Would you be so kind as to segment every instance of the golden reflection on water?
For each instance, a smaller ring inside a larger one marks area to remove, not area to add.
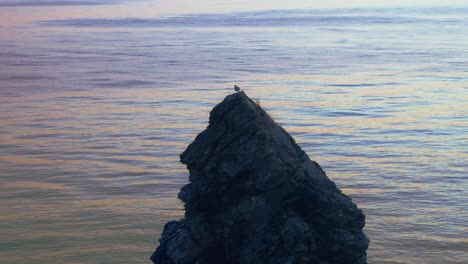
[[[124,225],[131,225],[136,217],[145,219],[140,231],[141,237],[160,229],[165,221],[182,217],[182,204],[176,198],[177,190],[187,181],[187,172],[183,165],[178,163],[178,156],[196,134],[206,126],[208,109],[224,96],[222,92],[216,90],[206,105],[189,104],[185,106],[176,100],[197,96],[193,91],[174,93],[148,89],[137,91],[112,91],[112,98],[107,97],[111,91],[101,91],[95,94],[87,92],[58,92],[53,95],[25,95],[14,103],[14,107],[25,105],[34,106],[21,114],[1,119],[3,143],[16,146],[29,146],[27,152],[0,154],[0,162],[9,167],[41,167],[39,174],[47,173],[45,166],[58,171],[57,175],[44,182],[19,180],[9,177],[10,181],[0,187],[2,190],[21,190],[39,201],[18,205],[7,203],[2,206],[11,213],[0,217],[9,224],[18,221],[42,221],[43,229],[28,230],[27,236],[39,239],[55,239],[67,229],[67,237],[83,241],[114,237],[114,230],[125,230]],[[382,107],[382,101],[392,102],[392,97],[408,93],[407,87],[403,85],[389,91],[365,87],[348,89],[341,87],[328,89],[326,93],[316,93],[320,88],[313,86],[297,90],[279,86],[274,94],[266,93],[262,87],[244,88],[253,97],[262,97],[261,104],[289,131],[311,156],[322,164],[330,177],[341,185],[343,192],[353,197],[368,215],[367,233],[373,238],[380,235],[379,222],[394,226],[384,232],[398,232],[403,228],[412,231],[389,241],[420,240],[439,250],[442,242],[457,245],[467,243],[465,238],[432,235],[421,237],[420,233],[429,233],[433,228],[418,215],[396,213],[397,201],[406,195],[412,195],[432,189],[432,183],[380,179],[377,184],[373,178],[375,174],[398,173],[403,175],[408,171],[394,167],[400,156],[405,154],[405,163],[429,164],[434,157],[423,147],[420,123],[425,122],[424,129],[437,131],[442,124],[463,125],[463,121],[430,120],[438,110],[447,113],[464,111],[460,101],[451,101],[456,106],[440,106],[430,111],[421,110],[403,97],[397,100],[404,110],[379,113],[373,112],[372,107]],[[65,258],[71,254],[87,255],[107,251],[113,246],[103,241],[103,248],[64,249],[60,254],[48,257]],[[381,257],[388,263],[399,263],[398,257],[384,256],[378,252],[382,248],[378,245],[371,249],[374,258]],[[72,179],[60,175],[60,171],[74,171],[84,168],[82,176],[89,174],[94,176]],[[431,207],[429,202],[426,214],[453,214],[453,208]],[[329,146],[349,144],[348,153],[334,152]],[[27,235],[10,229],[5,234],[25,240]],[[71,100],[66,109],[55,103],[73,97],[85,99]],[[465,158],[468,154],[451,149],[452,157]],[[102,225],[115,225],[114,216],[124,217],[117,226],[110,228]],[[373,131],[389,133],[362,136],[363,131]],[[328,83],[343,83],[338,77],[328,77]],[[118,244],[119,249],[136,250],[132,245]],[[143,197],[122,196],[120,192],[138,193]],[[56,222],[74,215],[78,218],[69,222]],[[49,206],[39,202],[43,198],[51,199]],[[409,202],[409,211],[415,211],[417,205]],[[98,119],[110,115],[115,116],[103,122]],[[371,147],[354,143],[370,141]],[[128,231],[120,231],[120,236],[133,235]],[[366,81],[355,76],[353,82],[360,83]],[[183,117],[192,122],[178,121],[175,117]],[[327,113],[333,114],[337,112],[342,116],[326,117]],[[423,102],[431,102],[430,95],[426,94]],[[376,97],[383,98],[376,102],[365,100]],[[75,181],[90,181],[81,187]],[[396,136],[386,131],[402,131]],[[453,170],[463,174],[463,168],[453,168]],[[457,232],[467,231],[462,227],[456,227]],[[408,228],[407,223],[420,223]],[[96,196],[92,199],[86,198],[90,193]],[[383,204],[389,206],[388,210],[381,209]],[[84,225],[95,226],[87,231]],[[406,140],[415,144],[398,143]],[[29,115],[27,111],[34,111],[36,115]],[[416,171],[413,180],[419,180]],[[119,177],[106,177],[114,173]],[[93,104],[85,100],[97,100]],[[151,242],[145,250],[151,250]],[[416,133],[407,133],[414,128]],[[337,96],[333,92],[345,93]],[[9,191],[6,195],[16,196]],[[381,148],[383,156],[377,153]],[[454,251],[458,246],[450,246]]]
[[[37,189],[46,189],[53,190],[68,191],[72,189],[71,187],[61,184],[53,183],[35,182],[17,181],[15,182],[7,182],[4,187],[8,189],[12,188],[16,188]]]
[[[461,51],[455,58],[449,52],[428,57],[415,57],[410,53],[427,47],[408,46],[412,40],[400,36],[402,43],[389,46],[380,36],[393,37],[395,33],[408,34],[407,30],[388,25],[375,39],[376,29],[359,27],[336,29],[307,28],[147,29],[72,29],[68,28],[48,29],[42,35],[34,32],[37,28],[18,30],[11,40],[2,38],[5,57],[11,52],[12,58],[0,58],[10,66],[1,72],[0,107],[0,234],[0,256],[10,263],[108,263],[125,260],[134,263],[145,263],[156,244],[164,223],[182,217],[183,205],[176,199],[178,190],[189,180],[187,170],[179,161],[179,155],[200,131],[207,127],[209,111],[238,84],[253,98],[259,98],[261,104],[296,140],[301,147],[324,168],[330,178],[363,209],[367,216],[366,234],[372,239],[369,254],[370,263],[459,263],[468,258],[466,237],[466,183],[468,94],[466,84],[467,73],[447,62],[462,64],[466,59]],[[31,16],[17,17],[11,21],[43,19],[47,14],[35,14],[31,8]],[[464,39],[438,33],[438,37],[461,43]],[[54,18],[82,16],[83,7],[74,15],[57,13]],[[149,80],[143,88],[129,81]],[[435,53],[445,51],[448,46],[430,49]],[[369,54],[377,59],[366,60],[359,56]],[[100,14],[104,9],[97,7],[93,14]],[[375,50],[380,44],[388,50]]]
[[[93,161],[89,161],[82,159],[53,159],[35,158],[20,156],[8,155],[10,156],[0,156],[0,162],[6,162],[11,163],[15,166],[43,165],[53,165],[58,167],[62,165],[80,165],[93,166],[91,165],[99,166],[108,167],[110,163],[106,162]],[[144,171],[138,166],[134,166],[127,164],[112,164],[112,170],[119,171]],[[132,155],[132,159],[139,158]]]

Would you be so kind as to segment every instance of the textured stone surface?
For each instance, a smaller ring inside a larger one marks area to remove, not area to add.
[[[288,133],[271,119],[268,114],[242,91],[228,96],[210,112],[210,124],[180,156],[181,162],[185,164],[190,172],[189,183],[180,190],[179,197],[185,204],[185,218],[167,223],[160,239],[160,244],[150,259],[157,264],[185,264],[234,263],[251,264],[274,263],[347,263],[366,263],[366,251],[369,241],[362,231],[366,218],[348,196],[344,195],[326,175],[317,162],[311,160]]]

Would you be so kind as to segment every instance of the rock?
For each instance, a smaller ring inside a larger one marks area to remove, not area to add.
[[[242,91],[228,96],[210,112],[209,127],[198,136],[179,157],[190,172],[190,183],[182,187],[178,197],[185,203],[185,218],[167,223],[160,239],[160,244],[150,259],[157,264],[257,264],[294,263],[341,264],[366,263],[366,251],[369,241],[362,230],[365,224],[365,217],[348,196],[344,195],[326,175],[317,162],[311,160],[288,133],[274,122],[265,111]]]

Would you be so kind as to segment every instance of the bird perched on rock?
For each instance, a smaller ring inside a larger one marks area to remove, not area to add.
[[[236,92],[240,91],[240,87],[236,85],[234,85],[234,89]]]

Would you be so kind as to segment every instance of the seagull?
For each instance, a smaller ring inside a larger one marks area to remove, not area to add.
[[[236,85],[234,85],[234,89],[236,92],[240,91],[240,87]]]

